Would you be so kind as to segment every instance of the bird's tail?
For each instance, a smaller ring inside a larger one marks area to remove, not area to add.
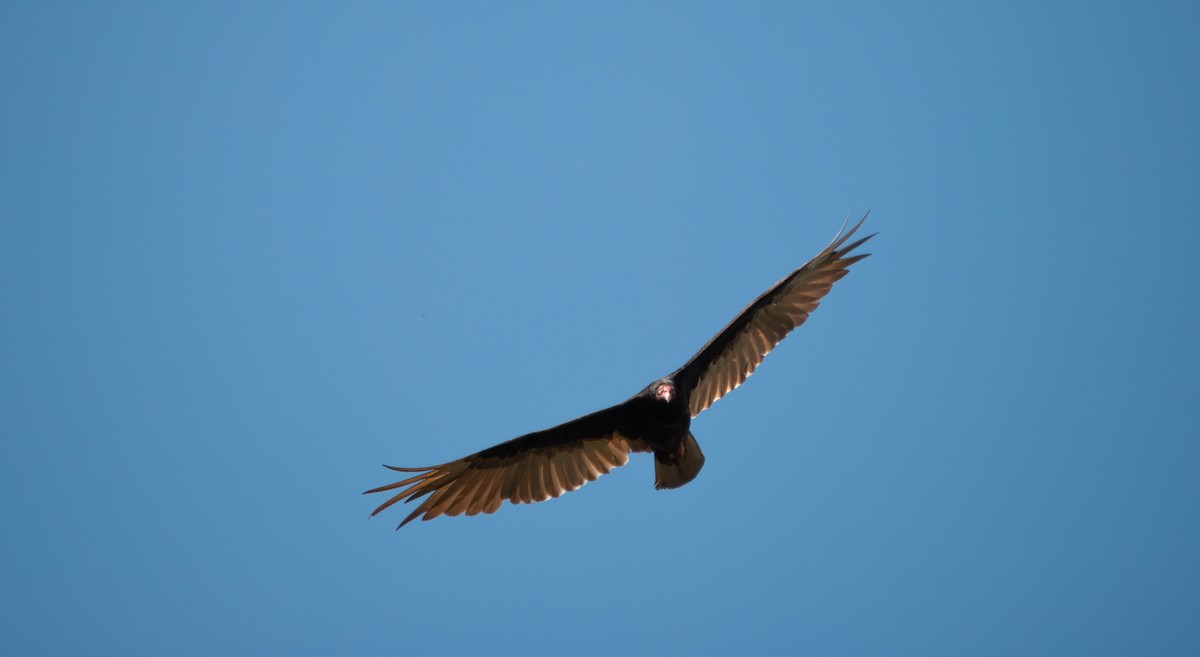
[[[679,448],[672,453],[662,452],[655,452],[655,489],[672,489],[680,487],[693,480],[704,465],[705,458],[692,434],[688,432],[685,438],[680,444]]]

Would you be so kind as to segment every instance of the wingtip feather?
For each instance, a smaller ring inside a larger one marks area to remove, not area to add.
[[[849,219],[848,214],[841,228],[830,245],[826,250],[833,251],[838,250],[841,245],[850,239],[859,229],[864,224],[870,213],[869,209],[852,228],[846,231]],[[858,241],[853,245],[844,249],[847,251],[864,242],[875,234],[873,234]]]

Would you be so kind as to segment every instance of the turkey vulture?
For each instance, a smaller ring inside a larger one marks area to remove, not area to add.
[[[849,232],[843,228],[828,247],[753,301],[683,366],[622,403],[544,430],[536,431],[441,465],[415,468],[384,466],[412,476],[368,491],[364,494],[398,490],[395,494],[372,512],[372,517],[399,501],[411,502],[428,495],[396,529],[421,516],[424,521],[443,515],[494,513],[506,499],[512,503],[531,503],[550,499],[576,489],[627,462],[630,452],[653,452],[656,489],[679,488],[695,478],[706,460],[689,429],[691,419],[742,383],[785,336],[806,320],[835,282],[847,274],[849,266],[870,254],[849,255],[873,234],[845,245],[866,219],[866,215]]]

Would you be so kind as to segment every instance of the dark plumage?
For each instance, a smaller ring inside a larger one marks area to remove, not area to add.
[[[630,452],[652,452],[655,460],[655,488],[678,488],[694,479],[704,464],[704,456],[689,430],[690,420],[743,382],[786,335],[806,320],[835,282],[848,273],[848,267],[869,254],[848,255],[874,235],[846,244],[866,219],[866,215],[853,228],[840,234],[819,254],[754,300],[681,368],[650,385],[626,401],[545,430],[533,432],[445,464],[418,468],[384,466],[413,476],[366,492],[398,491],[371,513],[372,517],[401,500],[408,502],[427,496],[398,526],[402,526],[422,515],[424,521],[443,515],[493,513],[507,500],[512,503],[530,503],[550,499],[577,488],[626,463]]]

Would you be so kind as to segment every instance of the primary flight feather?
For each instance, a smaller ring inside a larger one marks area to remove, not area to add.
[[[840,232],[827,248],[755,299],[677,371],[656,381],[626,401],[545,430],[536,431],[442,465],[413,468],[384,466],[411,475],[397,482],[369,490],[365,494],[397,491],[371,513],[371,517],[400,501],[424,500],[401,522],[398,528],[419,517],[425,521],[443,515],[494,513],[504,502],[529,503],[547,500],[573,490],[628,462],[630,452],[652,452],[655,460],[655,489],[677,488],[695,479],[705,459],[689,429],[691,420],[744,381],[783,338],[806,320],[835,282],[847,274],[849,266],[870,254],[849,254],[874,235],[846,244],[866,219],[866,215],[852,229]]]

